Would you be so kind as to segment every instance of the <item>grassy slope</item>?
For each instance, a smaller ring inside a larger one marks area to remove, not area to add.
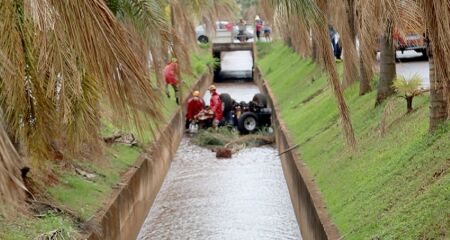
[[[406,116],[406,102],[399,98],[392,98],[396,106],[387,119],[388,128],[385,137],[380,137],[378,129],[384,107],[374,108],[375,91],[364,96],[358,96],[358,84],[353,85],[344,92],[349,107],[359,146],[359,153],[350,154],[344,146],[344,141],[339,122],[337,108],[326,79],[310,60],[302,59],[288,48],[279,43],[259,45],[260,59],[259,64],[265,78],[270,84],[281,107],[282,115],[295,142],[300,144],[298,154],[311,170],[323,195],[332,217],[345,239],[450,239],[450,140],[449,127],[443,127],[441,131],[434,135],[427,134],[429,110],[429,96],[425,95],[415,98],[414,107],[418,110]],[[316,94],[321,88],[326,90],[306,103],[301,103]]]
[[[88,181],[78,175],[72,171],[61,170],[56,166],[53,167],[60,175],[60,184],[48,188],[48,192],[55,203],[73,210],[85,220],[89,219],[92,215],[108,201],[108,197],[112,194],[113,188],[120,180],[121,176],[135,161],[142,151],[140,148],[131,148],[124,145],[117,144],[107,148],[106,153],[106,161],[87,162],[75,161],[76,164],[86,171],[95,173],[98,176],[95,182]],[[5,220],[0,217],[0,239],[9,239],[13,240],[33,238],[40,234],[48,232],[57,229],[63,229],[68,233],[74,235],[75,229],[70,219],[63,216],[59,216],[49,212],[48,214],[39,219],[25,216],[11,220],[12,219]],[[207,51],[202,51],[201,54],[193,56],[192,61],[192,66],[193,76],[183,74],[184,85],[183,91],[184,95],[188,89],[198,78],[202,74],[207,70],[207,65],[213,64],[213,59]],[[176,107],[173,90],[170,88],[171,99],[164,99],[164,111],[167,119],[169,119]],[[104,135],[106,136],[111,134],[117,130],[112,124],[105,122]],[[145,142],[149,141],[149,134],[144,134]]]

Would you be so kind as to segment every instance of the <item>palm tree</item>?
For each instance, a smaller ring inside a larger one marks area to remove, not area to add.
[[[20,152],[39,164],[46,159],[54,159],[55,150],[69,156],[77,156],[87,145],[100,146],[100,132],[102,112],[102,106],[108,105],[115,111],[115,121],[122,125],[134,124],[141,130],[154,128],[147,119],[154,119],[153,123],[158,123],[162,118],[159,93],[153,90],[145,56],[136,50],[141,48],[142,40],[125,28],[109,10],[103,0],[86,0],[60,1],[56,0],[38,1],[22,1],[2,0],[0,4],[0,11],[3,15],[0,19],[0,57],[0,106],[5,128],[10,138],[21,146]],[[17,180],[19,162],[5,134],[0,132],[1,161],[0,166],[1,183],[8,184],[15,176]],[[9,188],[1,186],[0,195],[8,196]]]
[[[371,80],[373,75],[372,70],[372,69],[367,67],[364,62],[363,54],[361,50],[359,50],[359,70],[360,84],[359,95],[362,96],[371,91],[372,91]]]
[[[380,80],[378,85],[378,89],[376,101],[376,105],[380,104],[388,97],[394,93],[392,86],[396,74],[395,59],[395,52],[393,38],[394,29],[404,36],[406,30],[419,31],[421,23],[420,22],[421,13],[416,0],[384,0],[378,1],[362,0],[358,0],[357,6],[360,11],[360,34],[362,45],[362,55],[367,69],[372,67],[372,60],[375,46],[379,45],[381,51],[380,66]],[[373,29],[373,26],[377,26],[378,29]],[[380,39],[379,43],[374,39]]]
[[[10,205],[14,205],[18,202],[23,199],[25,187],[20,179],[20,174],[19,170],[20,158],[4,129],[3,126],[0,126],[0,204],[5,203]],[[5,209],[0,209],[0,212],[4,210]]]
[[[430,106],[430,117],[429,128],[431,133],[436,130],[440,124],[448,119],[450,102],[449,96],[450,70],[448,66],[448,60],[450,57],[450,44],[448,40],[450,37],[450,20],[448,16],[450,16],[450,6],[447,1],[443,0],[430,1],[424,0],[420,0],[420,6],[424,9],[427,33],[431,43],[430,54],[430,95],[431,99]]]
[[[447,106],[448,104],[445,97],[444,88],[444,83],[440,77],[436,76],[437,70],[436,72],[436,67],[434,61],[433,55],[429,53],[429,60],[430,70],[429,74],[430,84],[430,116],[429,131],[434,132],[438,127],[442,123],[448,118]]]
[[[385,32],[381,38],[380,43],[381,52],[380,63],[380,80],[379,80],[377,96],[376,101],[376,105],[381,103],[390,96],[395,93],[393,86],[393,82],[396,76],[395,51],[393,43],[392,24],[393,23],[389,23],[385,30]]]
[[[376,5],[375,1],[363,0],[356,0],[354,4],[355,4],[356,18],[356,25],[358,34],[359,46],[359,65],[360,87],[359,95],[364,95],[372,90],[371,83],[373,76],[373,67],[375,64],[375,58],[374,53],[377,51],[376,46],[378,46],[377,37],[379,30],[375,28],[378,26],[378,9]]]
[[[341,119],[343,130],[347,143],[352,149],[356,149],[356,142],[348,108],[343,95],[343,91],[341,87],[338,74],[329,39],[327,18],[325,16],[327,6],[327,2],[324,0],[319,0],[315,1],[311,0],[300,0],[296,1],[280,0],[269,0],[269,1],[277,12],[277,17],[276,21],[283,24],[291,24],[285,21],[291,16],[298,16],[304,19],[304,21],[309,23],[312,29],[319,48],[320,55],[323,60],[325,69],[326,69],[329,75],[329,81],[337,102]]]

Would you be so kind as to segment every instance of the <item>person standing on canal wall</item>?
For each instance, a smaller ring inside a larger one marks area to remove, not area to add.
[[[168,97],[170,98],[169,90],[167,85],[171,85],[174,90],[176,102],[179,106],[179,86],[178,73],[179,69],[178,65],[177,60],[176,58],[172,58],[172,60],[165,66],[164,71],[165,80],[166,84],[166,88],[165,90]]]

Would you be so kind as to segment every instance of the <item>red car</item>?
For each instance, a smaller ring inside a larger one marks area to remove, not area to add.
[[[396,50],[402,51],[402,53],[406,50],[413,50],[417,52],[422,53],[425,58],[429,55],[427,53],[428,41],[425,35],[426,34],[411,33],[407,33],[403,35],[399,33],[396,30],[396,33],[394,33],[394,43]]]

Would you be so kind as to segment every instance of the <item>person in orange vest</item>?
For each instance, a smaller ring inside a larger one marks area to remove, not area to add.
[[[168,89],[168,85],[172,86],[174,90],[175,93],[176,103],[179,104],[179,86],[178,73],[179,69],[178,65],[177,60],[176,58],[172,58],[172,60],[165,66],[164,70],[164,74],[166,85],[166,93],[169,98],[170,98],[169,90]]]
[[[200,92],[198,91],[194,91],[191,98],[188,100],[187,104],[186,123],[186,129],[188,129],[193,120],[195,120],[197,115],[203,110],[205,109],[205,104],[203,100],[200,96]]]
[[[210,103],[210,109],[214,114],[213,124],[212,125],[214,129],[217,129],[219,125],[223,118],[223,109],[222,102],[218,93],[217,92],[215,85],[211,85],[209,88],[210,94],[211,94]]]

